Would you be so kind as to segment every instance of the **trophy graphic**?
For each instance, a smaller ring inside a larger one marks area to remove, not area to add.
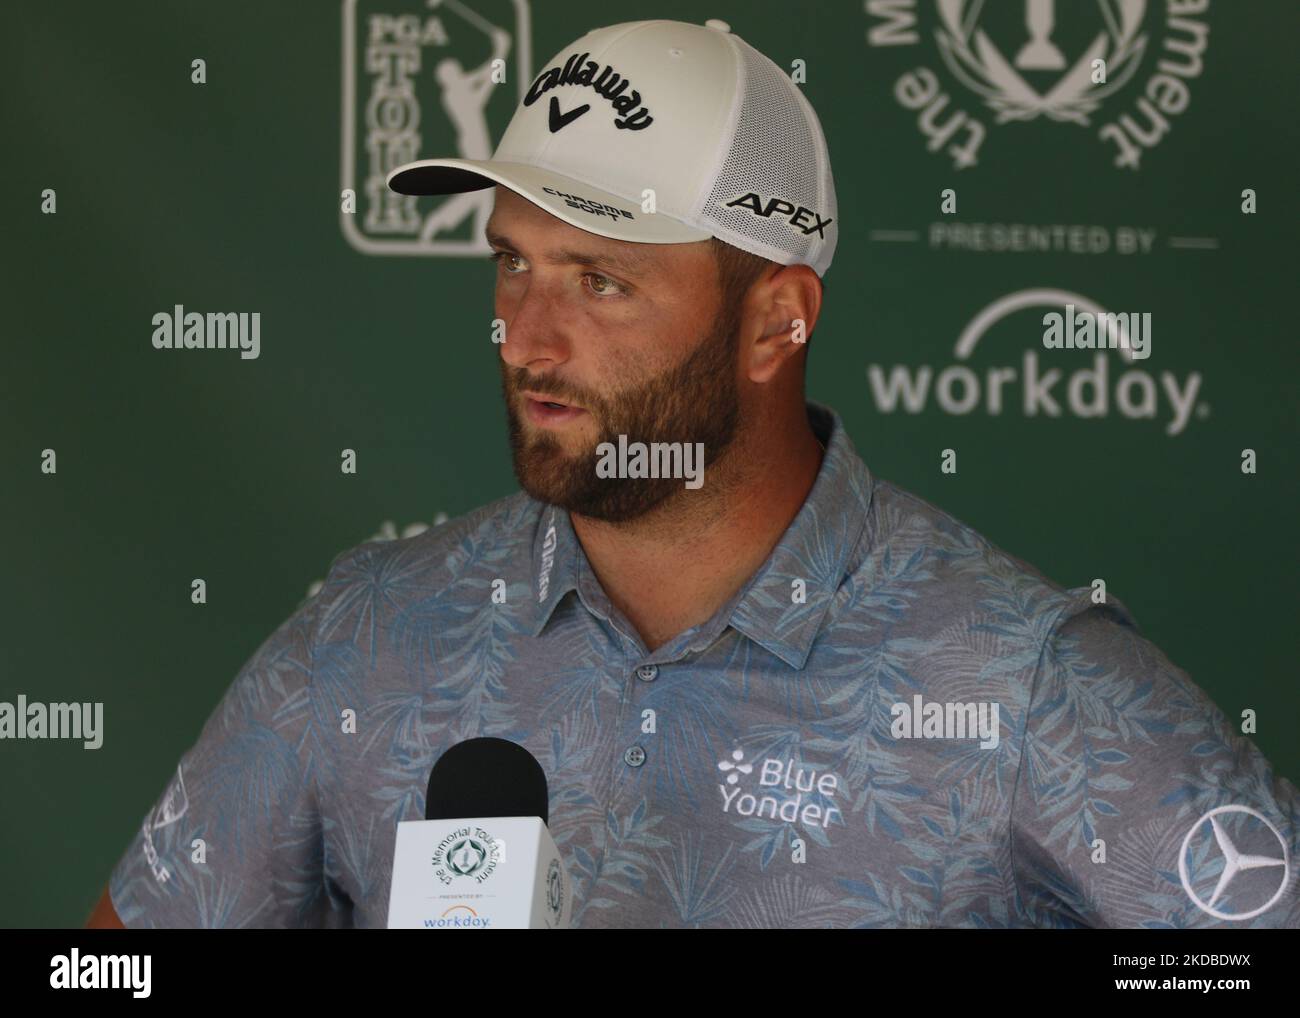
[[[1059,49],[1049,40],[1055,24],[1055,0],[1026,0],[1025,19],[1030,38],[1015,57],[1014,66],[1023,70],[1060,70],[1066,66],[1065,58]]]

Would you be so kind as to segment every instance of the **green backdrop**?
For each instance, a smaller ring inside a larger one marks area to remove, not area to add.
[[[1232,716],[1258,711],[1257,743],[1283,775],[1300,779],[1300,699],[1294,677],[1297,356],[1292,322],[1297,4],[1057,0],[1052,35],[1063,69],[1018,65],[1028,34],[1023,3],[865,2],[624,2],[603,6],[513,2],[176,2],[165,4],[31,3],[12,13],[0,43],[4,161],[3,523],[7,537],[0,626],[0,700],[102,701],[106,735],[98,751],[68,741],[0,741],[0,870],[7,876],[0,926],[80,925],[132,834],[242,663],[324,574],[334,554],[374,535],[458,515],[514,490],[490,332],[492,272],[465,217],[421,240],[422,223],[444,199],[392,204],[374,186],[390,162],[472,149],[476,123],[496,143],[525,84],[561,47],[596,25],[643,18],[722,19],[781,66],[799,70],[826,131],[837,183],[841,237],[807,371],[809,396],[838,409],[871,470],[931,500],[1068,587],[1103,578],[1148,634]],[[1129,364],[1109,351],[1105,414],[1081,378],[1071,404],[1070,377],[1095,365],[1093,352],[1042,349],[1043,291],[1114,311],[1152,313],[1152,357]],[[260,352],[154,349],[152,316],[180,304],[193,311],[260,313]],[[472,72],[491,57],[490,25],[509,32],[506,82],[491,90],[481,117],[453,126],[432,71],[443,60]],[[1061,378],[1026,414],[1023,369],[1029,355]],[[1108,61],[1105,85],[1076,72],[1098,44]],[[1184,395],[1195,382],[1194,411],[1177,427],[1167,386]],[[890,377],[928,386],[908,403],[881,390]],[[988,372],[1013,370],[994,404]],[[208,604],[190,603],[192,578],[207,580]],[[359,473],[340,472],[342,449],[358,450]],[[1242,449],[1256,450],[1257,473],[1242,473]],[[57,474],[41,472],[44,449],[57,452]],[[946,448],[957,451],[957,473],[939,470]],[[340,211],[346,185],[357,190],[355,212]],[[1155,417],[1141,415],[1148,387],[1155,393]]]

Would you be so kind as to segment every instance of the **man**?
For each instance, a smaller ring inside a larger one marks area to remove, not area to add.
[[[722,24],[651,21],[600,28],[565,49],[532,84],[492,160],[432,159],[396,168],[388,183],[405,195],[497,188],[487,232],[497,263],[494,317],[506,326],[499,352],[514,467],[523,490],[409,540],[366,543],[336,557],[323,587],[270,638],[241,672],[113,873],[103,914],[139,926],[384,926],[397,821],[421,818],[430,766],[451,745],[484,734],[520,742],[540,761],[549,780],[551,829],[573,881],[575,926],[1275,926],[1300,924],[1292,861],[1297,847],[1297,792],[1159,650],[1140,636],[1122,604],[1059,588],[941,511],[869,473],[833,410],[803,400],[803,370],[839,228],[829,157],[816,114],[787,77]]]

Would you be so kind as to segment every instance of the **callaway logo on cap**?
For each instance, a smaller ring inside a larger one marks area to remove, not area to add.
[[[817,115],[801,92],[773,62],[730,32],[729,25],[714,19],[701,26],[667,19],[620,24],[592,31],[557,54],[531,84],[490,160],[451,158],[417,160],[393,169],[386,180],[391,190],[408,195],[454,194],[501,184],[573,226],[606,237],[645,243],[683,243],[715,238],[780,264],[808,264],[821,276],[829,266],[837,243],[836,199],[828,152]],[[655,212],[642,211],[652,191]]]

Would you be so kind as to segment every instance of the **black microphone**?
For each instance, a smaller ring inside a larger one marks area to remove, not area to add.
[[[443,820],[470,817],[539,817],[545,825],[549,822],[547,781],[541,765],[527,749],[508,740],[491,737],[478,737],[453,745],[437,760],[431,772],[426,793],[425,820]]]
[[[424,821],[400,821],[397,830],[389,907],[388,928],[463,929],[521,928],[556,929],[568,927],[572,910],[572,888],[548,825],[549,819],[547,782],[541,764],[522,746],[501,738],[481,737],[454,744],[437,759],[428,778]]]

